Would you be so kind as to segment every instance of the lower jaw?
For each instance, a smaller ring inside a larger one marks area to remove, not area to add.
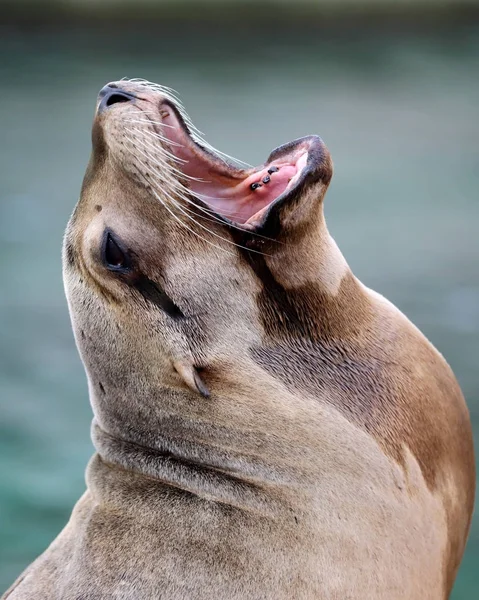
[[[213,189],[213,193],[198,191],[200,199],[222,216],[241,224],[247,224],[257,220],[262,212],[279,197],[291,189],[299,179],[303,170],[307,163],[308,152],[304,151],[296,160],[287,161],[281,160],[270,163],[252,173],[235,186]]]

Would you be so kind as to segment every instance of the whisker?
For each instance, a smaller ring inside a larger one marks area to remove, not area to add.
[[[176,215],[174,213],[160,197],[154,190],[152,190],[153,194],[161,203],[168,211],[180,224],[197,237],[201,239],[205,242],[212,246],[230,254],[234,255],[235,254],[218,245],[211,242],[196,232],[190,227],[186,224]]]
[[[153,125],[159,125],[164,126],[164,124],[146,119],[128,119],[123,122],[130,124]],[[149,129],[144,130],[148,131],[157,136],[161,139],[175,146],[184,147],[184,144],[171,140],[165,136],[156,131]]]
[[[248,250],[248,251],[265,256],[270,256],[262,252],[254,249],[248,248],[214,232],[197,221],[198,217],[217,223],[218,221],[221,222],[219,219],[210,219],[201,215],[199,215],[195,212],[185,207],[182,207],[171,195],[166,192],[168,197],[177,209],[181,211],[185,216],[195,223],[199,227],[215,237],[219,238],[225,242],[242,249]],[[193,205],[197,208],[202,208],[195,205]],[[165,194],[165,189],[161,191]]]
[[[133,128],[133,130],[142,133],[150,134],[151,137],[156,137],[154,138],[158,139],[166,144],[169,144],[169,140],[167,138],[163,138],[154,133],[147,130],[148,131],[144,131],[142,130],[137,128]],[[184,163],[190,162],[189,161],[176,156],[171,152],[167,150],[163,147],[162,150],[168,157],[177,162]]]
[[[177,109],[188,128],[195,142],[196,142],[214,153],[227,164],[230,161],[234,164],[242,165],[251,168],[250,164],[238,159],[218,150],[211,145],[204,139],[204,135],[194,124],[182,104],[178,93],[174,89],[147,81],[143,79],[130,79],[129,81],[136,84],[159,92],[163,94],[165,98],[173,103]]]
[[[149,118],[142,121],[146,123],[151,123],[173,129],[178,129],[174,126],[169,124],[164,123],[164,121],[158,121],[154,119],[151,118],[150,115],[156,118],[158,116],[157,113],[142,110],[144,111],[141,112]]]
[[[184,148],[184,144],[171,140],[165,136],[163,136],[157,132],[146,129],[145,128],[144,132],[154,136],[166,143],[173,146]],[[124,122],[127,124],[143,124],[148,125],[153,123],[151,121],[133,120],[125,120]]]
[[[260,251],[248,248],[233,241],[228,239],[225,237],[217,234],[207,227],[198,222],[195,218],[191,216],[185,211],[185,207],[182,207],[171,197],[172,196],[163,190],[161,192],[166,193],[169,198],[177,209],[179,209],[185,216],[191,220],[198,226],[212,235],[224,241],[225,242],[242,249],[265,256],[270,256]],[[192,211],[187,211],[190,212],[194,214]]]
[[[169,171],[172,171],[180,177],[190,180],[200,182],[205,182],[202,180],[188,175],[184,173],[176,167],[170,164],[164,160],[157,165]],[[133,140],[126,135],[126,139],[135,145],[135,144],[143,146],[146,150],[151,149],[157,151],[158,149],[147,142],[143,140]],[[158,162],[159,158],[151,155],[145,157],[150,160]],[[169,153],[162,148],[161,151],[166,153],[170,158],[174,159]]]

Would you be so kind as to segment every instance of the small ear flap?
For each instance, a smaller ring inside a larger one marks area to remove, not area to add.
[[[176,360],[172,363],[175,369],[189,388],[193,391],[198,393],[202,396],[206,398],[210,397],[210,392],[202,380],[196,368],[191,364],[180,360]]]

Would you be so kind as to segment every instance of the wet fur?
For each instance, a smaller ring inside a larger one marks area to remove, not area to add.
[[[469,416],[459,388],[446,362],[417,329],[389,302],[363,286],[352,274],[326,229],[321,204],[333,171],[327,150],[317,176],[294,200],[274,208],[258,230],[249,233],[212,216],[204,230],[205,207],[147,182],[149,166],[139,159],[124,124],[132,110],[126,104],[107,117],[97,117],[93,131],[94,149],[79,203],[67,229],[64,247],[64,278],[75,336],[85,366],[95,418],[92,433],[97,451],[87,470],[87,491],[75,507],[70,522],[46,552],[33,563],[6,595],[10,600],[196,599],[347,600],[447,600],[464,550],[474,499],[474,465]],[[128,281],[105,270],[99,255],[104,227],[112,229],[135,259]],[[127,89],[145,92],[153,108],[165,92],[142,82],[124,83]],[[182,314],[170,315],[157,296],[169,298]],[[207,399],[193,389],[195,372],[210,394]],[[149,292],[135,284],[141,276]]]

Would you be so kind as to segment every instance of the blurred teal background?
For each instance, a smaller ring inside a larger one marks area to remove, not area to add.
[[[107,82],[124,76],[145,78],[177,88],[194,122],[217,148],[253,164],[262,163],[273,147],[309,133],[319,133],[330,148],[337,169],[325,204],[329,227],[357,276],[397,304],[431,339],[452,365],[468,401],[477,438],[479,431],[479,195],[479,18],[473,2],[421,2],[391,13],[390,2],[355,2],[355,10],[321,10],[310,2],[222,3],[181,2],[169,13],[166,2],[106,2],[79,12],[76,2],[22,2],[0,9],[1,152],[0,185],[0,592],[7,586],[59,533],[84,487],[83,471],[93,449],[88,435],[91,416],[84,373],[74,343],[62,286],[60,253],[63,230],[78,197],[90,149],[90,130],[97,91]],[[469,600],[479,597],[479,520],[477,516],[452,599]]]

